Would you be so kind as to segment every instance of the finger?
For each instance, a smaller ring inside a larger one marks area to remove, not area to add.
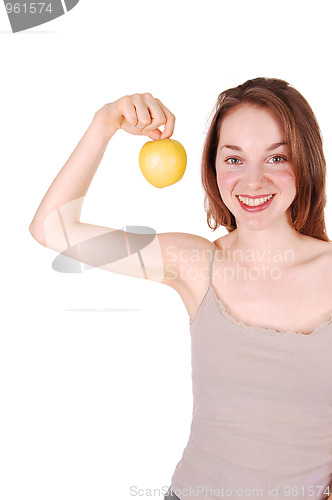
[[[135,108],[137,117],[138,117],[138,121],[136,125],[137,128],[142,129],[143,129],[151,124],[152,120],[153,120],[151,115],[149,109],[144,101],[143,97],[140,95],[134,95],[133,98],[133,104]]]
[[[167,138],[171,137],[174,131],[175,123],[175,117],[166,106],[165,106],[158,100],[157,100],[159,105],[163,111],[164,114],[166,118],[166,121],[164,130],[162,133],[161,139]]]
[[[156,129],[150,132],[146,132],[148,133],[146,134],[150,139],[155,140],[159,140],[161,138],[162,132],[158,129]]]
[[[148,108],[151,118],[151,123],[144,128],[144,132],[151,131],[155,130],[164,125],[165,125],[167,119],[163,111],[159,105],[156,99],[152,98],[151,100],[148,95],[146,99],[146,105]]]
[[[137,124],[138,120],[135,107],[132,102],[129,96],[125,96],[122,101],[122,105],[120,106],[120,110],[125,120],[130,124],[135,126]]]

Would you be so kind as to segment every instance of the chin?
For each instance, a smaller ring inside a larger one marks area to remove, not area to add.
[[[253,224],[246,224],[246,227],[251,230],[256,231],[262,230],[270,226],[272,224],[255,223],[251,223]]]
[[[262,230],[272,225],[273,225],[274,221],[270,220],[270,221],[257,220],[253,219],[244,221],[245,220],[240,220],[236,218],[235,221],[236,219],[237,228],[241,227],[243,228],[245,227],[251,230],[256,231]]]

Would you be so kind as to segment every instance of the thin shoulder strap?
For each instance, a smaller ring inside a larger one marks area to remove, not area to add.
[[[213,260],[214,256],[215,246],[214,242],[212,242],[212,248],[210,254],[210,259],[209,276],[209,285],[210,285],[212,278],[213,264]]]

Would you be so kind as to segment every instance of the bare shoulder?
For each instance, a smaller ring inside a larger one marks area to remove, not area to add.
[[[329,280],[332,288],[332,243],[330,242],[319,240],[316,237],[311,239],[317,240],[313,244],[314,251],[313,254],[313,262],[317,267],[317,271],[326,281]]]
[[[205,238],[197,235],[186,233],[159,233],[158,235],[160,248],[163,255],[163,261],[165,266],[163,283],[173,288],[180,296],[186,308],[190,318],[193,318],[207,289],[210,263],[210,259],[212,248],[212,242]]]
[[[302,240],[301,240],[303,251],[303,256],[309,260],[314,261],[322,260],[324,259],[328,261],[332,259],[332,242],[328,241],[324,241],[314,237],[303,235],[301,235]]]
[[[295,267],[301,272],[314,281],[324,283],[325,287],[332,292],[332,243],[329,241],[324,241],[310,236],[302,235],[301,236],[299,251],[299,258],[295,260]]]
[[[158,233],[158,237],[159,243],[163,257],[164,266],[165,266],[163,283],[176,288],[185,286],[190,287],[189,283],[196,280],[202,274],[202,270],[209,260],[212,244],[210,240],[198,235],[187,233],[175,233]]]

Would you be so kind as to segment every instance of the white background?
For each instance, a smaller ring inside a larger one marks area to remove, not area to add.
[[[213,233],[207,225],[200,179],[200,158],[210,115],[219,92],[259,76],[283,78],[296,87],[311,104],[322,129],[328,170],[331,164],[331,48],[330,2],[294,0],[262,1],[146,1],[82,1],[68,14],[45,25],[12,35],[4,7],[0,4],[1,90],[0,94],[1,160],[1,211],[2,298],[0,352],[0,499],[5,500],[97,500],[133,498],[130,487],[143,489],[139,498],[162,498],[186,444],[192,417],[189,317],[176,291],[157,283],[94,269],[80,274],[56,273],[51,264],[57,253],[40,245],[31,236],[28,228],[41,199],[89,125],[97,108],[126,94],[152,92],[177,116],[174,137],[185,146],[189,160],[183,180],[165,189],[154,188],[143,178],[138,165],[138,153],[147,138],[130,136],[121,131],[112,139],[85,199],[81,221],[120,229],[127,225],[147,225],[159,232],[184,232],[198,234],[213,241],[227,232],[221,228]],[[326,210],[328,236],[332,238],[332,220],[328,213],[330,200]],[[328,173],[328,199],[332,194],[332,179]],[[148,492],[160,488],[160,495]]]

